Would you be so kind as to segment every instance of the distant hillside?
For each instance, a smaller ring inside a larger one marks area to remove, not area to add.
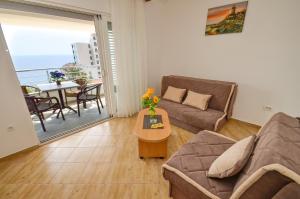
[[[242,11],[237,13],[228,15],[225,19],[217,24],[213,24],[209,25],[206,26],[206,35],[212,35],[230,33],[237,33],[242,32],[243,28],[244,21],[246,13],[246,11]]]

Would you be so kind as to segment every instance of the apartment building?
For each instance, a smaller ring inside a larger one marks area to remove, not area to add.
[[[90,36],[90,43],[80,43],[80,42],[72,44],[72,50],[75,64],[82,68],[88,75],[91,79],[99,78],[101,76],[101,72],[99,54],[96,35],[95,33]]]

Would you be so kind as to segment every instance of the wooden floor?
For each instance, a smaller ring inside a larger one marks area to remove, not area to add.
[[[44,146],[38,148],[30,152],[22,153],[0,161],[0,198],[51,198],[55,199],[60,198],[95,198],[99,199],[124,198],[136,199],[151,198],[155,198],[159,199],[168,198],[168,184],[163,178],[161,174],[161,165],[167,160],[155,159],[148,159],[142,160],[138,158],[137,143],[137,139],[132,133],[132,129],[135,123],[135,118],[123,118],[121,119],[114,119],[89,129]],[[224,135],[237,139],[240,139],[258,131],[258,127],[233,120],[230,120],[221,131]],[[169,152],[168,157],[172,154],[191,138],[193,134],[172,125],[172,132],[169,142],[168,148]]]

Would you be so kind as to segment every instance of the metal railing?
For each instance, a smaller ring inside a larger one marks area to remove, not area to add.
[[[32,85],[32,86],[43,83],[47,83],[51,82],[50,76],[50,72],[58,70],[58,71],[62,71],[61,70],[60,68],[48,68],[42,69],[44,68],[41,68],[37,69],[32,69],[16,70],[17,75],[21,85]]]
[[[51,79],[50,72],[57,71],[58,71],[62,72],[66,74],[66,79],[69,80],[73,80],[82,77],[81,75],[77,75],[78,73],[74,74],[71,72],[69,72],[67,73],[60,68],[40,68],[36,69],[30,69],[16,70],[17,75],[21,85],[26,85],[35,86],[38,84],[48,83],[52,82]],[[89,79],[90,79],[88,76],[86,77]]]

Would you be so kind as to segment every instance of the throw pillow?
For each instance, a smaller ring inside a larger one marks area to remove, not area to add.
[[[164,95],[163,98],[164,99],[165,99],[179,103],[181,103],[184,96],[186,92],[186,89],[182,89],[173,87],[172,86],[168,86],[167,90]]]
[[[208,95],[197,93],[192,91],[188,91],[187,97],[183,103],[183,104],[195,107],[205,111],[207,109],[209,100],[211,99],[212,95]]]
[[[255,135],[242,139],[233,145],[229,148],[212,163],[207,174],[208,177],[223,178],[232,176],[238,173],[246,164],[254,148],[256,137]]]

